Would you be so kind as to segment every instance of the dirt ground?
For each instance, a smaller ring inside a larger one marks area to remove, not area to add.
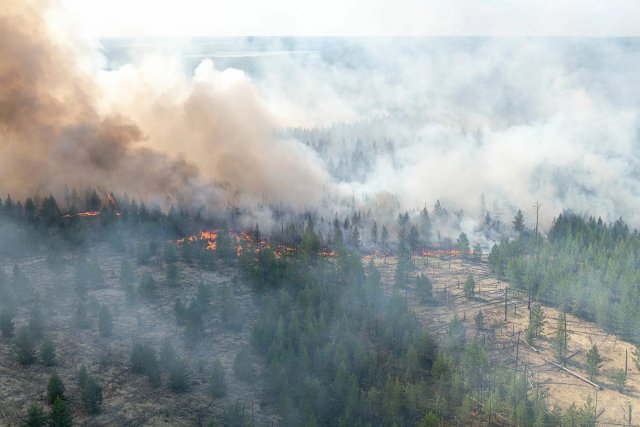
[[[164,269],[153,258],[149,265],[135,268],[137,277],[149,270],[157,281],[157,296],[152,302],[138,302],[132,306],[127,303],[125,293],[119,283],[121,256],[106,246],[99,246],[88,253],[88,259],[98,261],[104,273],[105,284],[99,288],[90,288],[87,297],[92,326],[83,330],[78,329],[74,322],[77,299],[73,290],[73,268],[67,267],[61,276],[61,284],[54,285],[54,276],[46,265],[44,257],[18,263],[36,288],[46,326],[45,333],[56,344],[58,364],[53,367],[46,367],[39,363],[25,367],[17,363],[10,340],[0,338],[0,426],[16,426],[21,423],[30,404],[37,403],[46,408],[46,386],[51,373],[58,372],[66,387],[66,395],[74,417],[74,425],[99,426],[194,426],[205,422],[213,415],[219,415],[224,406],[238,400],[244,404],[256,425],[272,425],[278,421],[269,408],[260,406],[261,384],[245,384],[236,379],[233,370],[234,357],[242,347],[248,345],[256,311],[250,288],[235,279],[232,271],[222,267],[212,272],[197,270],[179,262],[181,285],[177,288],[166,287]],[[169,391],[163,374],[163,387],[153,388],[144,376],[132,374],[129,368],[129,357],[133,339],[140,337],[151,343],[159,350],[163,339],[168,339],[189,364],[190,390],[179,394]],[[205,320],[205,336],[196,346],[186,347],[181,327],[176,326],[174,312],[175,299],[179,296],[186,303],[202,281],[212,285],[213,300]],[[87,415],[82,408],[76,370],[82,363],[103,387],[103,401],[101,413],[96,416]],[[239,333],[224,328],[218,312],[222,302],[218,299],[222,286],[230,286],[239,305],[246,318],[243,330]],[[214,399],[207,394],[207,370],[214,358],[219,358],[224,366],[228,388],[227,397]],[[113,337],[104,338],[99,335],[97,325],[97,310],[92,300],[109,306],[113,316]],[[21,309],[15,319],[16,331],[28,321],[29,311]],[[6,264],[5,270],[9,275],[13,264]],[[108,359],[107,365],[100,366],[100,359]],[[261,369],[258,359],[254,357],[256,369]]]
[[[549,407],[556,405],[565,408],[574,403],[579,407],[583,406],[586,398],[590,396],[597,405],[600,426],[628,425],[630,406],[632,414],[632,425],[640,425],[640,374],[632,359],[633,345],[605,332],[595,324],[567,315],[567,328],[570,333],[567,369],[583,377],[588,378],[585,365],[586,354],[591,345],[596,343],[604,360],[600,373],[594,380],[599,389],[575,377],[550,363],[556,360],[550,343],[555,331],[559,310],[544,306],[546,321],[542,336],[529,346],[524,339],[529,316],[526,295],[515,295],[514,291],[508,290],[507,322],[504,321],[504,290],[509,284],[498,280],[490,271],[486,262],[476,262],[452,258],[413,257],[417,268],[413,275],[426,273],[433,282],[433,293],[436,303],[427,305],[419,303],[411,284],[407,294],[407,301],[412,309],[429,329],[440,339],[444,336],[448,323],[455,314],[465,320],[468,338],[474,334],[485,334],[490,357],[515,365],[516,350],[518,354],[518,371],[526,373],[532,393],[536,391],[544,393]],[[392,257],[375,257],[374,262],[381,271],[387,292],[392,292],[396,262]],[[628,356],[628,376],[623,392],[619,392],[612,376],[614,371],[625,368],[625,351]],[[476,299],[470,300],[464,296],[464,282],[470,272],[476,281]],[[487,333],[476,330],[474,316],[479,310],[483,311]],[[517,349],[518,332],[521,338]]]

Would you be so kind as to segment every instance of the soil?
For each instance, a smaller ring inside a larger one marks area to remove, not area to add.
[[[400,294],[405,296],[410,307],[425,325],[441,340],[445,334],[449,322],[456,314],[465,321],[468,338],[479,336],[486,341],[490,357],[515,366],[516,352],[518,356],[517,371],[526,373],[531,393],[541,393],[545,396],[549,409],[556,405],[564,409],[574,403],[581,408],[589,395],[597,403],[598,425],[628,425],[630,407],[632,415],[631,423],[640,424],[640,373],[632,359],[634,345],[604,331],[595,324],[567,314],[567,328],[569,332],[569,359],[566,368],[584,378],[589,379],[585,364],[587,351],[595,343],[603,358],[602,368],[593,381],[598,388],[576,377],[552,364],[556,360],[551,344],[560,311],[554,308],[543,305],[546,321],[542,335],[532,343],[527,343],[524,339],[529,317],[526,295],[517,293],[509,287],[508,283],[498,280],[490,271],[487,262],[445,257],[413,257],[417,267],[412,276],[425,272],[433,283],[434,303],[423,304],[418,301],[412,279],[407,290],[399,289]],[[396,260],[391,257],[375,257],[374,262],[381,271],[387,292],[393,291]],[[475,299],[464,297],[464,283],[469,273],[473,275],[476,285]],[[614,372],[625,368],[625,357],[627,357],[627,383],[621,391],[613,378]],[[474,317],[479,310],[483,311],[486,326],[481,331],[476,328]],[[508,288],[507,320],[505,320],[504,288]]]
[[[180,286],[173,288],[166,286],[164,266],[153,257],[147,265],[135,267],[136,277],[149,270],[157,281],[156,297],[150,302],[139,300],[132,305],[127,302],[126,294],[119,281],[120,264],[123,256],[107,245],[98,245],[88,252],[87,259],[99,262],[105,279],[103,285],[89,289],[87,298],[88,312],[93,324],[87,329],[79,329],[75,322],[77,299],[74,289],[74,262],[68,259],[67,266],[57,278],[49,269],[45,257],[36,257],[19,263],[20,268],[34,285],[37,297],[22,306],[31,307],[39,303],[45,322],[45,335],[55,343],[58,363],[52,367],[45,367],[39,361],[32,365],[22,366],[16,361],[11,340],[0,337],[0,425],[17,426],[23,421],[29,405],[36,403],[48,408],[46,400],[46,387],[50,375],[55,372],[61,377],[66,387],[66,396],[74,417],[74,425],[101,426],[183,426],[204,425],[213,417],[219,417],[225,406],[237,401],[242,402],[256,425],[273,425],[278,419],[268,406],[260,404],[263,386],[259,383],[247,384],[238,380],[233,373],[234,357],[241,348],[249,345],[251,331],[256,312],[254,300],[249,286],[236,278],[233,271],[220,265],[215,271],[202,271],[179,262]],[[190,387],[186,393],[174,393],[167,388],[166,374],[163,374],[163,386],[156,388],[152,387],[146,377],[131,373],[129,359],[132,343],[137,337],[148,341],[159,351],[162,341],[168,339],[189,365]],[[187,303],[202,282],[212,285],[213,299],[205,317],[205,336],[194,346],[187,345],[183,338],[183,328],[176,325],[174,311],[176,297]],[[93,416],[86,414],[81,404],[76,371],[82,363],[103,387],[103,402],[100,414]],[[219,297],[224,286],[230,286],[246,321],[241,332],[231,331],[223,325],[219,313],[222,302]],[[207,370],[215,358],[220,359],[225,370],[228,392],[224,398],[214,399],[207,393]],[[105,339],[99,335],[97,324],[97,303],[109,305],[113,318],[113,336]],[[14,319],[16,331],[28,322],[29,310],[21,308]],[[9,275],[13,264],[8,263],[4,267]],[[261,369],[258,357],[254,357],[256,369]],[[135,259],[130,259],[131,265],[136,266]]]

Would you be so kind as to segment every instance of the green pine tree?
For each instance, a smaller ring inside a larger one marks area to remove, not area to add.
[[[32,364],[35,360],[35,348],[34,343],[27,327],[23,326],[19,331],[16,337],[14,348],[18,361],[23,365],[27,365]]]
[[[586,364],[587,372],[592,380],[598,375],[603,362],[602,357],[598,349],[596,344],[593,344],[591,348],[588,351],[586,357]]]
[[[54,344],[50,339],[46,339],[43,343],[40,348],[40,357],[44,366],[54,366],[56,363],[56,349]]]
[[[36,404],[33,404],[29,406],[26,420],[23,422],[22,427],[45,427],[49,418],[42,407]]]
[[[51,375],[51,376],[48,382],[47,389],[47,396],[49,404],[53,404],[58,399],[64,400],[65,399],[64,395],[65,387],[62,381],[58,375],[55,373]]]
[[[51,413],[49,419],[48,427],[72,427],[73,422],[73,418],[71,413],[64,399],[57,398],[53,404]]]

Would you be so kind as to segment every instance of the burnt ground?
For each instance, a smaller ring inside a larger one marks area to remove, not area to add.
[[[531,393],[543,393],[550,409],[556,404],[564,409],[573,403],[582,408],[588,395],[597,403],[597,413],[601,414],[598,422],[600,426],[628,425],[628,412],[631,405],[632,424],[640,426],[640,373],[632,360],[632,344],[604,331],[593,323],[568,315],[569,345],[567,369],[583,377],[589,378],[585,367],[586,353],[592,344],[596,343],[604,360],[600,373],[594,380],[600,389],[564,371],[551,363],[556,361],[551,345],[551,340],[556,330],[556,323],[559,313],[557,309],[544,306],[546,321],[542,336],[529,345],[524,338],[529,316],[526,295],[509,290],[506,322],[504,318],[504,288],[510,286],[505,282],[499,280],[490,272],[486,262],[476,262],[458,259],[414,257],[417,268],[413,274],[427,273],[433,283],[433,294],[435,301],[429,304],[419,304],[412,284],[406,294],[408,304],[427,328],[431,330],[440,342],[446,333],[447,325],[456,313],[466,323],[468,340],[475,336],[485,340],[491,358],[515,366],[516,351],[518,354],[518,371],[526,373]],[[392,292],[396,262],[392,257],[375,257],[375,263],[381,271],[387,292]],[[625,350],[628,355],[628,374],[625,388],[620,392],[613,378],[614,370],[625,369]],[[464,283],[468,273],[472,274],[476,282],[476,299],[467,299],[464,295]],[[474,316],[481,309],[485,317],[485,330],[478,330],[475,325]],[[399,294],[406,295],[402,289]]]
[[[238,351],[249,344],[252,325],[256,314],[255,303],[249,286],[237,278],[232,270],[221,266],[214,271],[202,271],[179,262],[181,285],[174,289],[165,285],[165,267],[152,258],[148,265],[136,267],[135,259],[130,260],[138,277],[149,270],[157,281],[156,298],[149,302],[138,301],[132,305],[127,303],[126,294],[119,281],[122,256],[106,245],[98,245],[89,251],[86,258],[98,262],[104,274],[104,285],[89,288],[87,300],[89,316],[93,320],[90,329],[80,329],[74,324],[77,299],[73,289],[74,262],[69,259],[61,275],[57,277],[50,271],[44,257],[35,257],[18,264],[36,288],[37,299],[23,305],[29,307],[39,302],[45,322],[45,333],[56,345],[58,365],[48,368],[39,363],[24,367],[17,362],[10,339],[0,339],[0,425],[15,426],[21,423],[30,404],[37,403],[46,408],[46,388],[49,377],[54,372],[58,373],[66,386],[66,395],[74,417],[74,424],[92,426],[189,426],[203,424],[213,417],[219,417],[224,407],[237,401],[242,402],[256,425],[272,425],[278,421],[268,406],[260,405],[262,386],[259,382],[250,385],[239,381],[233,373],[234,358]],[[128,367],[132,343],[135,338],[141,338],[153,344],[158,351],[163,340],[168,339],[189,364],[190,390],[183,393],[174,393],[167,388],[166,374],[163,374],[163,385],[159,388],[152,387],[146,377],[132,373]],[[194,346],[188,346],[183,339],[183,328],[176,325],[174,311],[175,298],[179,297],[186,303],[202,281],[212,286],[213,298],[205,319],[205,336]],[[86,414],[81,404],[76,370],[83,363],[103,387],[103,401],[101,413],[95,417]],[[225,285],[230,287],[246,321],[241,332],[232,331],[223,326],[219,313],[223,301],[219,298]],[[225,370],[228,392],[224,398],[214,399],[207,394],[207,371],[214,358],[219,358]],[[97,323],[98,303],[109,305],[113,318],[113,336],[105,339],[99,335]],[[14,320],[17,329],[28,322],[29,310],[21,308]],[[258,358],[254,357],[255,369],[261,369]],[[6,264],[5,269],[10,275],[12,265]]]

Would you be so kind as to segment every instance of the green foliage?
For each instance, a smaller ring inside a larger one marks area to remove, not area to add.
[[[525,228],[524,217],[521,210],[519,209],[514,218],[513,223],[514,230],[519,233],[523,232]]]
[[[96,414],[100,412],[100,408],[103,399],[102,394],[102,388],[93,376],[86,373],[86,369],[82,365],[79,375],[79,382],[81,393],[81,400],[85,411],[89,414]]]
[[[146,375],[153,386],[159,386],[161,382],[160,368],[155,349],[149,344],[143,341],[135,341],[132,347],[130,358],[130,366],[133,373]]]
[[[586,364],[587,372],[592,380],[598,375],[603,362],[602,357],[598,349],[596,344],[593,344],[591,348],[588,351],[586,357]]]
[[[460,253],[464,258],[468,255],[470,248],[470,244],[467,236],[463,231],[458,237],[456,243],[456,249],[461,252]]]
[[[480,331],[484,329],[485,327],[485,318],[484,314],[482,310],[480,310],[475,314],[474,318],[474,322],[476,326],[476,328]]]
[[[44,331],[44,321],[42,317],[42,313],[37,305],[32,311],[30,316],[28,325],[30,334],[32,338],[37,339],[42,338]]]
[[[16,336],[14,345],[14,349],[18,362],[23,365],[28,365],[32,364],[35,360],[35,346],[32,338],[29,332],[28,328],[23,326],[19,330]]]
[[[113,323],[111,313],[106,305],[102,305],[99,312],[98,317],[98,326],[99,332],[102,337],[109,337],[112,335],[113,327]]]
[[[135,282],[135,274],[132,266],[126,258],[123,258],[121,262],[120,271],[120,283],[123,287],[130,286]]]
[[[530,342],[534,339],[539,337],[542,333],[546,322],[546,318],[541,303],[537,303],[533,305],[530,313],[529,324],[526,331],[527,340]]]
[[[169,287],[175,287],[179,286],[179,271],[176,262],[170,262],[167,264],[166,275],[166,282]]]
[[[160,356],[159,363],[161,369],[167,372],[170,371],[171,367],[181,358],[169,340],[165,339],[162,344],[160,352]]]
[[[640,280],[636,263],[640,248],[640,233],[631,233],[622,219],[606,225],[601,219],[587,218],[565,212],[555,219],[546,239],[542,236],[523,232],[514,240],[502,239],[499,245],[494,245],[489,258],[491,268],[499,277],[508,279],[515,287],[530,290],[532,298],[555,306],[596,323],[607,331],[617,333],[628,339],[635,339],[640,322],[640,301],[637,284]]]
[[[215,359],[211,367],[208,378],[208,390],[210,395],[214,398],[220,398],[224,397],[227,393],[227,385],[225,377],[225,372],[222,364],[219,359]]]
[[[64,395],[65,387],[61,379],[58,375],[54,373],[50,376],[47,387],[47,398],[49,404],[53,404],[56,400],[63,400],[65,399]]]
[[[75,322],[78,327],[82,329],[86,329],[91,327],[92,322],[88,315],[86,306],[83,301],[78,301],[76,308],[75,317]]]
[[[426,274],[422,273],[416,277],[416,291],[420,302],[425,303],[429,302],[433,300],[432,289],[432,282]]]
[[[464,292],[466,297],[469,298],[474,298],[475,294],[475,281],[471,273],[470,272],[467,276],[464,286]]]
[[[569,332],[566,326],[566,314],[563,312],[561,312],[558,317],[557,321],[556,330],[555,334],[552,340],[552,346],[554,350],[556,357],[559,362],[564,362],[566,358],[568,349],[568,342],[570,337]]]
[[[633,350],[632,351],[632,360],[633,360],[635,364],[637,369],[640,370],[640,345],[636,344]]]
[[[193,345],[203,337],[205,330],[202,306],[195,299],[187,306],[184,319],[185,323],[185,339],[189,345]]]
[[[252,426],[252,421],[247,410],[243,404],[238,401],[236,401],[233,403],[225,406],[223,413],[223,425],[226,427],[248,427]]]
[[[228,286],[223,286],[219,301],[220,299],[221,308],[220,312],[222,321],[225,326],[226,327],[234,331],[238,332],[242,330],[244,323],[244,316],[241,310],[241,308],[231,290]]]
[[[612,375],[612,379],[617,388],[620,393],[624,392],[627,380],[627,376],[625,370],[623,369],[617,369],[613,371]]]
[[[189,374],[188,367],[186,363],[182,358],[177,358],[172,364],[169,371],[168,380],[168,385],[171,390],[178,393],[187,391],[189,387]]]
[[[56,349],[54,343],[49,339],[45,339],[40,348],[40,357],[42,362],[44,366],[48,366],[48,367],[56,365]]]
[[[14,336],[15,329],[13,319],[13,312],[5,308],[0,313],[0,329],[4,338],[10,338]]]
[[[142,275],[139,286],[138,290],[141,296],[149,301],[155,297],[156,287],[156,282],[151,273],[147,271]]]
[[[420,419],[419,427],[438,427],[440,421],[438,417],[433,411],[428,411],[422,419]]]
[[[234,359],[234,363],[233,368],[236,375],[238,379],[245,382],[252,383],[256,380],[256,373],[251,356],[249,349],[247,347],[243,347],[236,355]]]
[[[73,418],[71,413],[66,403],[66,401],[58,397],[53,404],[51,413],[49,418],[48,427],[72,427],[73,422]]]
[[[41,406],[36,404],[33,404],[29,406],[26,418],[21,427],[46,427],[49,418]]]

